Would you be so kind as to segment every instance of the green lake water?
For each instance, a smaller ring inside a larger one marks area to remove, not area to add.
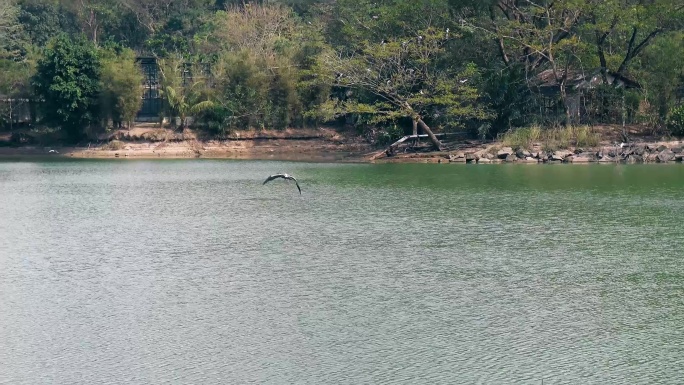
[[[684,379],[684,227],[684,167],[677,165],[569,165],[325,164],[249,161],[176,160],[170,161],[83,161],[0,162],[0,384],[293,384],[364,384],[649,384],[681,384]],[[285,171],[298,177],[303,194],[292,183],[280,180],[261,185],[268,174]]]

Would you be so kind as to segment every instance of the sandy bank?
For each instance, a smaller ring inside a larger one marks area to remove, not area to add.
[[[55,157],[113,159],[198,158],[225,159],[282,160],[332,162],[357,162],[364,161],[368,153],[372,152],[372,147],[362,139],[348,133],[340,133],[331,129],[291,129],[280,131],[267,130],[257,131],[234,132],[225,140],[201,140],[189,129],[181,133],[150,127],[137,127],[130,130],[119,130],[88,144],[75,147],[26,145],[18,147],[0,147],[0,157],[9,158],[36,157]]]

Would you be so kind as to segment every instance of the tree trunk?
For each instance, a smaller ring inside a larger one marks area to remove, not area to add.
[[[568,101],[567,94],[564,82],[563,80],[560,85],[560,94],[565,114],[565,124],[568,126],[572,124],[572,120]]]
[[[437,150],[441,150],[442,146],[441,142],[440,142],[426,123],[422,119],[413,109],[408,103],[404,102],[403,106],[406,110],[413,118],[414,122],[422,128],[428,136]]]
[[[432,131],[419,116],[416,119],[417,124],[423,129],[430,139],[437,150],[441,150],[442,148],[442,144],[437,138]]]
[[[418,134],[418,123],[416,119],[414,119],[412,120],[413,126],[412,135],[415,136],[419,135]]]

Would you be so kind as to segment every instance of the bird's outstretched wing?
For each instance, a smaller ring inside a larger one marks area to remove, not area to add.
[[[295,183],[300,193],[300,195],[302,194],[301,189],[297,181],[293,176],[292,179],[292,180],[296,182]]]
[[[268,182],[278,178],[284,178],[284,175],[282,174],[273,174],[275,175],[270,175],[263,183],[262,185],[264,185]]]

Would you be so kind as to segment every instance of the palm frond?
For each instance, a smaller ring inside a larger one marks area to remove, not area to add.
[[[212,101],[203,101],[198,103],[191,106],[189,110],[191,114],[197,114],[210,108],[214,107],[215,103]]]

